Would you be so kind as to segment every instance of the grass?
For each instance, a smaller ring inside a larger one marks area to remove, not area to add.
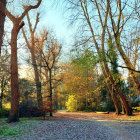
[[[17,135],[23,135],[24,133],[28,133],[34,126],[35,125],[34,121],[37,122],[37,121],[41,121],[41,119],[37,118],[20,118],[20,122],[17,122],[13,124],[14,123],[7,124],[6,122],[6,118],[4,119],[0,119],[0,124],[2,124],[2,126],[0,128],[0,139],[5,138],[7,138],[7,136],[13,136],[11,137],[16,138]]]
[[[35,121],[39,121],[42,119],[36,118],[20,118],[20,122],[17,122],[11,125],[12,124],[7,124],[6,122],[7,118],[0,118],[0,124],[2,124],[2,126],[0,128],[0,139],[1,139],[7,136],[12,136],[21,135],[25,132],[23,131],[30,131],[31,127],[32,129],[33,123],[29,123],[28,125],[28,121],[30,122]]]
[[[6,122],[6,118],[0,118],[0,123]]]
[[[43,119],[39,118],[20,118],[21,123],[22,122],[27,121],[41,121]]]
[[[22,134],[22,131],[16,128],[11,128],[11,127],[7,125],[3,125],[0,129],[0,138],[11,135],[15,135]]]

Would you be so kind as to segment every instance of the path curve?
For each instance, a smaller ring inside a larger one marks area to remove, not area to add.
[[[30,132],[29,130],[25,128],[25,132],[24,135],[20,136],[16,136],[16,139],[25,140],[140,140],[140,122],[132,122],[118,121],[113,119],[109,120],[110,119],[96,117],[89,113],[67,113],[63,111],[59,112],[57,112],[54,116],[54,117],[47,119],[49,120],[40,121],[24,122],[27,123],[31,126]],[[15,139],[14,135],[13,137],[9,137],[10,139],[11,140],[12,138]]]

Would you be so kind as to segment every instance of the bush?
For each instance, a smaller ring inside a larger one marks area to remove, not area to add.
[[[32,100],[25,100],[20,103],[19,112],[19,117],[39,117],[43,115],[41,114],[36,102]]]
[[[46,113],[48,113],[52,112],[52,113],[57,111],[54,109],[53,110],[54,102],[51,103],[50,101],[43,101],[41,106],[39,107],[39,111],[42,115],[45,120]],[[52,107],[51,108],[51,106],[52,106]]]
[[[44,117],[45,119],[46,113],[50,112],[54,112],[57,110],[51,109],[50,110],[50,105],[49,101],[43,101],[43,104],[38,107],[37,102],[36,102],[32,100],[25,100],[20,103],[19,112],[19,117]],[[54,105],[53,103],[52,105]]]
[[[8,117],[10,112],[8,109],[3,109],[1,110],[0,111],[0,118],[4,117]]]
[[[67,111],[73,112],[77,111],[77,101],[75,95],[69,95],[68,100],[66,103]]]

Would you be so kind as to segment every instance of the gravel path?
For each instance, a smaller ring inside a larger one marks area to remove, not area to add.
[[[9,136],[1,140],[52,140],[140,140],[140,121],[138,122],[128,122],[122,121],[122,122],[114,120],[102,119],[96,117],[90,116],[80,113],[66,113],[60,112],[62,113],[56,113],[55,117],[49,120],[35,121],[25,121],[23,126],[22,124],[22,129],[24,129],[24,133],[23,135],[15,136]],[[20,128],[18,129],[21,129],[19,125],[15,126]]]

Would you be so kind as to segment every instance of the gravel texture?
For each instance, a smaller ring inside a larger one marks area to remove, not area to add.
[[[140,140],[140,121],[136,122],[132,122],[118,121],[114,120],[102,119],[91,116],[86,116],[85,114],[79,113],[81,114],[75,113],[57,113],[53,118],[48,120],[32,121],[26,121],[20,125],[16,125],[17,129],[19,129],[23,130],[23,135],[9,136],[1,139],[3,140],[53,140]]]

